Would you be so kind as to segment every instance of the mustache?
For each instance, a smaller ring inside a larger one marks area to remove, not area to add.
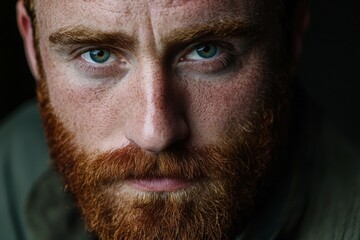
[[[101,185],[110,185],[117,182],[132,179],[147,179],[163,177],[164,178],[173,178],[188,181],[192,181],[202,179],[212,179],[214,180],[235,177],[233,173],[246,172],[249,167],[247,163],[243,161],[240,154],[244,154],[244,151],[239,151],[239,145],[231,141],[222,141],[222,144],[211,145],[187,149],[175,149],[157,154],[145,152],[138,147],[130,144],[122,148],[102,153],[90,153],[80,152],[76,153],[69,151],[74,155],[63,158],[67,162],[58,166],[58,170],[64,174],[83,176],[89,176],[82,180],[84,184],[92,186]],[[94,173],[92,176],[84,173]],[[77,179],[76,177],[71,179]]]

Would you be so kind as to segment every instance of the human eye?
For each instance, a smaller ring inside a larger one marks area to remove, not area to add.
[[[76,51],[75,56],[77,69],[84,74],[89,77],[94,78],[102,78],[117,77],[126,73],[128,69],[128,61],[125,53],[118,49],[114,49],[109,47],[91,47],[89,48],[82,48]]]
[[[180,59],[179,63],[181,72],[189,72],[201,74],[213,74],[220,73],[229,69],[232,65],[235,60],[236,52],[234,48],[230,43],[224,42],[219,43],[215,42],[204,42],[190,45]]]

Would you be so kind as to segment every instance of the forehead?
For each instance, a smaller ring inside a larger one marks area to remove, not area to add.
[[[233,19],[241,20],[246,22],[259,21],[263,18],[266,12],[266,6],[269,1],[263,0],[224,0],[220,1],[216,0],[156,0],[152,1],[140,0],[133,1],[129,0],[64,0],[60,1],[56,0],[35,0],[35,6],[38,22],[44,30],[50,29],[54,30],[58,28],[80,25],[93,27],[100,26],[103,31],[113,31],[117,28],[122,29],[131,29],[139,31],[139,26],[145,26],[164,31],[171,28],[179,28],[190,25],[222,20]]]
[[[58,9],[68,9],[75,6],[81,6],[84,10],[88,10],[94,8],[100,11],[122,12],[125,13],[133,14],[150,10],[153,11],[158,11],[163,13],[177,10],[177,11],[186,9],[187,11],[191,10],[200,11],[200,7],[204,11],[210,11],[215,10],[220,13],[229,13],[230,9],[242,12],[243,10],[247,11],[251,7],[262,5],[266,1],[254,0],[224,0],[220,1],[216,0],[132,0],[70,0],[59,1],[53,0],[34,0],[37,9],[50,10],[54,7]]]

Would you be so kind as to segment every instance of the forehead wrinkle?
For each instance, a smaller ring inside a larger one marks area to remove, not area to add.
[[[240,20],[234,19],[236,20],[220,20],[215,22],[211,22],[187,28],[174,30],[166,36],[161,38],[160,40],[162,44],[181,43],[186,43],[209,38],[210,39],[220,39],[231,36],[257,36],[262,30],[262,24],[258,22],[253,22]]]
[[[92,45],[106,45],[119,46],[126,49],[134,50],[138,44],[135,38],[125,33],[119,31],[115,32],[108,32],[90,28],[79,25],[81,26],[69,27],[64,27],[53,33],[49,36],[49,40],[52,44],[56,46],[79,45],[83,44]]]

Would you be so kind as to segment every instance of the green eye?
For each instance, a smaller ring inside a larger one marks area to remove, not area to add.
[[[201,45],[196,48],[196,51],[199,56],[203,58],[211,58],[215,56],[218,52],[218,47],[216,45],[212,44],[208,44],[204,45]]]
[[[103,63],[109,60],[111,56],[111,52],[109,50],[97,49],[95,50],[93,50],[89,51],[89,56],[91,60],[97,63]]]

